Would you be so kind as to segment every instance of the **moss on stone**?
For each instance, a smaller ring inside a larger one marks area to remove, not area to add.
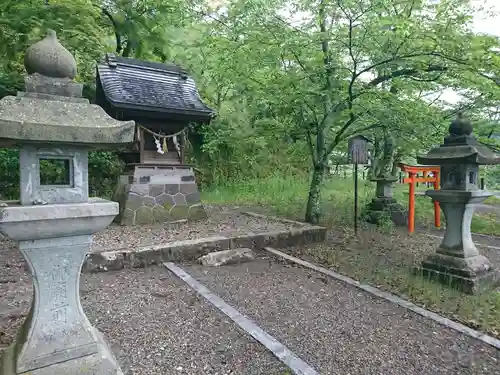
[[[188,219],[191,220],[199,220],[207,218],[207,214],[202,204],[197,204],[192,206],[191,206],[188,211]]]
[[[131,210],[126,208],[126,209],[123,210],[120,220],[120,223],[123,225],[135,225],[135,211]]]
[[[154,220],[153,209],[149,207],[144,206],[137,208],[135,215],[135,224],[138,225],[149,224],[153,224]]]
[[[179,220],[188,219],[189,215],[189,209],[188,207],[184,205],[179,205],[181,206],[175,206],[170,209],[170,215],[173,220]]]
[[[153,215],[155,222],[160,222],[158,223],[167,222],[171,220],[171,216],[169,212],[170,208],[168,209],[167,209],[161,205],[156,205],[153,209]]]

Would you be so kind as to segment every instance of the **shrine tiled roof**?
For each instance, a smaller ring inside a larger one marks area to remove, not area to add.
[[[197,90],[194,80],[179,66],[128,58],[107,54],[103,62],[97,65],[97,82],[101,87],[106,100],[114,107],[128,109],[136,109],[145,111],[170,113],[178,115],[194,115],[198,117],[210,119],[215,112],[204,104]]]

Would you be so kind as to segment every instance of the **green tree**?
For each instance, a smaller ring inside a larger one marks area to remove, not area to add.
[[[53,0],[49,1],[37,0],[17,1],[7,0],[0,3],[0,33],[2,37],[2,42],[0,46],[0,70],[4,75],[23,72],[23,57],[26,50],[30,45],[44,37],[48,28],[55,30],[60,40],[74,55],[78,63],[80,81],[88,81],[94,74],[94,63],[102,54],[105,49],[105,36],[102,32],[103,25],[100,9],[94,6],[92,0]]]
[[[157,60],[168,63],[171,57],[170,51],[172,47],[171,38],[184,26],[194,21],[197,17],[196,9],[202,9],[202,2],[191,1],[188,3],[178,0],[163,1],[159,0],[111,0],[103,2],[101,7],[103,14],[107,19],[107,23],[113,32],[115,53],[125,57],[134,57]]]
[[[289,131],[307,142],[312,160],[311,183],[306,211],[306,221],[317,223],[320,217],[320,191],[329,155],[350,136],[382,127],[380,115],[388,112],[401,97],[410,103],[415,93],[427,88],[431,82],[448,87],[459,82],[463,85],[496,84],[489,74],[496,65],[491,58],[494,39],[477,38],[466,28],[471,12],[468,1],[448,0],[434,4],[418,1],[409,3],[392,0],[367,1],[341,0],[335,1],[321,0],[317,1],[296,1],[287,4],[293,11],[306,11],[304,19],[294,25],[284,20],[279,4],[270,5],[262,2],[234,2],[224,19],[219,22],[229,27],[237,37],[237,51],[251,50],[242,64],[235,65],[231,72],[248,87],[257,86],[262,93],[261,102],[267,104],[285,123],[291,125]],[[463,50],[472,51],[464,56]],[[258,80],[265,75],[265,81]],[[481,63],[487,58],[488,64]]]

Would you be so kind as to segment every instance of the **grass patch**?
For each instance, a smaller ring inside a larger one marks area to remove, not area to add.
[[[334,178],[326,181],[323,188],[322,200],[323,216],[322,224],[330,228],[327,241],[323,244],[290,249],[285,250],[295,255],[332,268],[361,282],[367,283],[392,292],[412,301],[417,304],[475,328],[479,328],[495,336],[500,336],[500,292],[494,291],[478,296],[470,296],[412,274],[409,268],[420,263],[423,258],[434,251],[438,244],[437,240],[421,235],[418,230],[411,237],[403,231],[395,231],[391,226],[383,232],[364,229],[358,237],[352,236],[353,210],[353,184],[350,179]],[[208,203],[216,203],[248,206],[256,210],[261,209],[266,212],[302,220],[308,191],[308,181],[300,179],[288,179],[281,176],[274,176],[264,180],[249,180],[232,183],[203,192],[203,200]],[[476,214],[472,225],[475,232],[500,235],[500,229],[497,216],[490,214]],[[433,225],[433,205],[429,197],[417,197],[416,212],[416,224]],[[359,199],[361,207],[370,201],[374,194],[374,183],[367,181],[360,181]],[[408,200],[408,186],[395,184],[395,197],[401,204],[406,205]],[[481,250],[495,265],[500,266],[500,251]],[[425,186],[418,189],[425,190]],[[444,227],[444,216],[442,222]]]
[[[212,188],[202,193],[202,199],[208,203],[222,203],[246,205],[261,207],[274,213],[303,221],[308,193],[309,181],[296,177],[288,178],[278,175],[263,180],[243,180]],[[325,181],[322,192],[322,203],[323,213],[322,224],[327,226],[338,225],[352,225],[354,204],[353,181],[349,178],[330,178]],[[478,233],[496,235],[500,236],[500,228],[497,215],[490,213],[476,213],[472,221],[472,231]],[[416,196],[415,222],[417,226],[432,227],[434,223],[434,214],[432,200],[425,196]],[[359,208],[363,207],[373,198],[375,183],[360,179],[359,188]],[[408,207],[408,185],[395,184],[394,196],[403,206]],[[441,223],[444,228],[445,218],[441,211]],[[420,186],[417,191],[425,191],[426,187]],[[492,197],[490,202],[496,202],[496,198]]]
[[[500,206],[500,198],[496,196],[493,196],[486,199],[485,203],[488,204],[495,206]]]

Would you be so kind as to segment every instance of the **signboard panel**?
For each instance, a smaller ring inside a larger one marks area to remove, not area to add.
[[[355,136],[350,138],[348,142],[348,154],[350,163],[355,164],[368,164],[369,162],[368,141],[369,140],[362,136]]]

